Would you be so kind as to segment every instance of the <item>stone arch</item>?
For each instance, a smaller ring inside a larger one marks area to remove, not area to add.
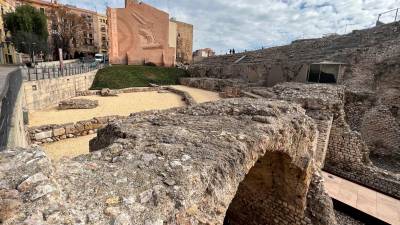
[[[308,169],[310,165],[304,157],[303,165],[306,168],[301,168],[292,161],[292,157],[282,152],[268,152],[260,158],[250,170],[238,187],[236,194],[229,206],[224,221],[224,225],[233,225],[246,224],[250,225],[267,224],[300,224],[304,219],[304,213],[309,182]]]

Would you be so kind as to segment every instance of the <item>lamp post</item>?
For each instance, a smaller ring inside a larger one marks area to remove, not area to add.
[[[37,44],[34,42],[32,44],[32,64],[35,65],[35,47],[33,47]]]

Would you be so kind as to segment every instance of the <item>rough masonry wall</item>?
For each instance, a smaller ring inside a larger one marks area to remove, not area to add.
[[[285,209],[287,214],[277,211],[267,212],[272,208],[265,208],[263,212],[279,218],[271,224],[289,223],[293,221],[297,224],[307,224],[307,206],[309,185],[315,172],[319,170],[314,161],[318,131],[312,121],[300,106],[282,101],[274,101],[243,99],[234,99],[185,108],[134,114],[127,119],[113,123],[100,131],[97,138],[91,142],[91,149],[95,151],[90,154],[52,164],[43,152],[37,149],[12,149],[0,153],[1,190],[0,219],[5,225],[26,223],[37,224],[63,224],[71,221],[75,223],[100,224],[223,224],[226,211],[237,193],[239,185],[251,181],[254,175],[261,176],[276,195],[268,195],[268,189],[258,197],[268,197]],[[273,171],[249,172],[256,167],[259,160],[273,163]],[[293,211],[303,215],[305,221],[299,221]],[[285,157],[285,163],[275,161],[276,157]],[[320,224],[336,224],[330,220]],[[315,195],[315,200],[325,197],[321,195]],[[267,182],[274,178],[274,183]]]
[[[380,106],[375,107],[365,113],[362,119],[361,134],[363,139],[372,151],[373,154],[387,156],[393,156],[397,154],[400,156],[400,125],[390,110],[387,106],[380,105]]]
[[[46,79],[35,81],[25,81],[23,85],[25,96],[24,95],[25,107],[29,110],[39,110],[44,109],[51,106],[57,105],[61,101],[70,98],[75,97],[77,93],[88,90],[91,86],[95,77],[97,70],[83,74],[51,79]]]
[[[92,134],[97,133],[97,130],[104,127],[109,123],[117,119],[121,119],[126,117],[118,116],[107,116],[103,117],[97,117],[90,120],[80,121],[73,123],[54,125],[46,125],[35,127],[31,127],[27,128],[27,135],[31,144],[36,144],[40,145],[46,143],[50,143],[62,140],[69,138],[75,138],[80,136],[84,136]]]
[[[343,114],[334,120],[329,141],[328,152],[324,169],[325,170],[331,173],[347,179],[364,185],[397,198],[400,198],[400,178],[397,176],[387,172],[372,165],[369,159],[369,155],[370,151],[359,133],[355,131],[352,131],[346,123]]]
[[[193,25],[185,23],[178,21],[174,21],[177,25],[177,33],[176,54],[176,61],[181,63],[188,64],[192,63],[193,45]]]
[[[16,115],[20,106],[21,102],[21,97],[20,95],[22,87],[22,73],[20,69],[15,69],[6,74],[2,75],[5,77],[2,80],[0,98],[0,106],[1,110],[0,115],[0,150],[7,147],[10,143],[12,147],[14,143],[18,143],[21,141],[23,144],[23,139],[17,140],[19,139],[18,135],[21,128],[23,128],[23,124],[19,123],[22,122],[19,120],[21,115]],[[22,114],[22,110],[20,113]]]

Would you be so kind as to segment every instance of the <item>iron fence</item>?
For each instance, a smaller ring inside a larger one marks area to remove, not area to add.
[[[55,66],[44,67],[26,68],[25,71],[25,80],[31,81],[34,80],[39,80],[55,78],[74,75],[81,74],[89,72],[96,70],[101,69],[107,66],[106,64],[94,63],[81,63],[77,64],[67,64],[63,67],[58,66],[54,65]]]

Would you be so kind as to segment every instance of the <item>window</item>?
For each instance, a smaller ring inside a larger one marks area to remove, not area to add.
[[[40,8],[40,11],[43,15],[45,13],[45,9],[44,8]]]

